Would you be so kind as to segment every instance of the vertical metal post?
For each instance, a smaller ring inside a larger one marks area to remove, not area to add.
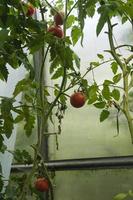
[[[36,53],[35,54],[33,57],[34,64],[35,74],[35,79],[38,83],[39,82],[40,74],[40,70],[42,63],[42,58],[43,60],[42,54],[43,50],[41,50]],[[41,151],[41,152],[43,156],[44,160],[48,162],[48,137],[44,135],[43,138],[40,151]],[[40,131],[40,123],[41,121],[39,115],[37,118],[37,128],[39,134]],[[44,200],[48,200],[48,193],[45,193],[44,196]],[[44,83],[45,85],[45,80],[46,78],[44,73],[44,75]],[[48,128],[47,126],[45,131],[47,131],[47,127]]]

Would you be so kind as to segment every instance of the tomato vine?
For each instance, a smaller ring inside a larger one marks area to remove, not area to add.
[[[34,156],[29,155],[27,151],[16,151],[12,152],[16,161],[20,162],[19,157],[27,164],[32,164],[33,166],[30,172],[15,180],[16,187],[12,198],[8,193],[10,185],[10,180],[8,186],[2,194],[4,199],[15,199],[23,200],[29,198],[29,194],[37,198],[43,198],[43,194],[39,193],[35,188],[33,182],[39,177],[45,177],[50,185],[49,192],[49,199],[54,200],[54,191],[53,182],[45,164],[46,161],[43,156],[41,151],[41,147],[45,134],[49,134],[47,131],[48,120],[52,120],[53,115],[57,116],[59,121],[59,134],[61,131],[61,121],[67,108],[67,99],[71,97],[66,93],[71,89],[77,87],[78,93],[83,93],[86,99],[87,104],[93,104],[96,108],[101,109],[100,120],[101,122],[108,118],[112,105],[118,112],[122,112],[126,117],[133,144],[133,119],[129,103],[129,93],[132,88],[133,48],[133,44],[124,44],[115,46],[113,29],[120,24],[112,24],[112,18],[119,16],[123,25],[128,21],[133,27],[133,4],[132,0],[123,1],[119,0],[114,1],[112,0],[89,0],[65,1],[59,0],[55,3],[50,3],[46,0],[30,0],[26,1],[16,0],[1,0],[0,7],[0,80],[7,82],[9,75],[9,67],[13,68],[14,70],[24,66],[28,72],[28,76],[18,82],[11,97],[0,96],[0,149],[1,153],[8,151],[4,143],[4,137],[10,138],[15,124],[20,122],[24,122],[24,129],[27,137],[31,135],[36,122],[38,127],[37,138],[36,144],[32,145]],[[106,31],[111,49],[104,51],[112,56],[109,60],[104,60],[104,55],[97,54],[99,61],[91,62],[83,75],[80,71],[80,59],[72,49],[79,40],[83,46],[84,32],[84,27],[88,17],[94,17],[95,13],[99,13],[99,18],[96,29],[97,36],[100,35],[105,25],[107,25],[108,31]],[[101,86],[96,83],[93,71],[108,63],[114,75],[112,80],[105,80]],[[52,103],[47,98],[50,94],[49,87],[46,87],[44,79],[46,65],[46,61],[49,56],[49,60],[50,66],[48,70],[52,80],[61,79],[61,84],[55,84],[54,87],[50,86],[53,90],[55,95]],[[35,78],[36,74],[35,65],[31,63],[29,58],[30,54],[34,57],[39,52],[41,52],[41,65],[38,66],[39,72],[39,78]],[[129,58],[118,54],[118,49],[128,47],[129,53]],[[4,185],[2,171],[0,164],[0,190],[3,191]],[[86,77],[91,71],[93,75],[93,85],[88,84]],[[55,14],[58,14],[63,11],[61,25],[56,22]],[[23,101],[18,102],[16,97],[23,93]],[[67,36],[67,29],[71,29],[71,35]],[[119,132],[119,122],[117,117],[117,129]],[[122,80],[123,84],[122,87],[117,84]],[[57,113],[52,112],[57,107]],[[48,19],[44,15],[50,15]],[[55,27],[50,31],[49,27]],[[11,113],[16,113],[16,117]],[[63,21],[63,30],[61,27]]]

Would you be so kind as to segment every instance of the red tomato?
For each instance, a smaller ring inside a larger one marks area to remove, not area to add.
[[[63,25],[64,17],[64,12],[59,12],[55,14],[54,19],[56,26],[61,25]]]
[[[49,184],[48,180],[42,177],[43,178],[38,178],[35,182],[35,187],[38,191],[43,192],[50,190],[49,189]]]
[[[64,34],[62,28],[59,26],[53,26],[49,28],[48,31],[49,32],[50,32],[55,36],[59,38],[63,38]]]
[[[85,103],[86,101],[86,97],[84,93],[82,92],[76,92],[70,96],[70,102],[73,107],[78,108],[82,107]]]
[[[31,16],[35,13],[35,9],[33,5],[32,4],[28,4],[28,9],[26,14],[27,16]]]

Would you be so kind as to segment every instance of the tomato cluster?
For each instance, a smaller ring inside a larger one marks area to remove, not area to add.
[[[63,38],[64,37],[64,33],[61,27],[62,24],[63,26],[64,18],[64,12],[56,12],[54,15],[54,26],[51,26],[48,30],[48,32],[52,33],[53,35],[59,38]]]

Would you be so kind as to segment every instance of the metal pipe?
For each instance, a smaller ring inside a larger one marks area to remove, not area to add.
[[[48,162],[45,163],[46,166],[49,171],[57,171],[74,170],[81,170],[98,169],[104,169],[121,168],[133,168],[133,156],[122,156],[118,157],[109,157],[91,158],[71,159],[59,160],[52,160]],[[12,165],[11,171],[13,172],[17,172],[21,171],[30,170],[32,166],[33,165]]]

